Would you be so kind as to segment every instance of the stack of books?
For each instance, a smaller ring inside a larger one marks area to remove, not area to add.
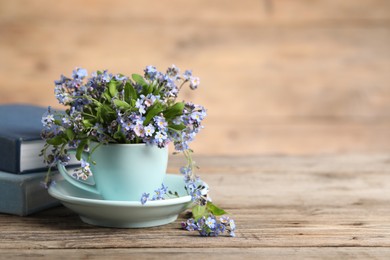
[[[59,205],[59,202],[50,196],[47,191],[41,184],[44,180],[47,170],[43,162],[43,158],[39,156],[40,152],[44,145],[44,141],[41,139],[40,135],[42,128],[41,118],[47,109],[40,107],[28,105],[0,105],[0,213],[14,214],[24,216],[55,206]]]

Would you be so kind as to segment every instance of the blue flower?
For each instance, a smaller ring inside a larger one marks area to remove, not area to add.
[[[187,179],[186,185],[187,191],[188,189],[189,193],[193,193],[196,189],[197,186],[196,186],[195,182],[190,179],[188,181]]]
[[[66,105],[70,103],[72,99],[72,97],[70,93],[71,91],[69,88],[71,83],[71,79],[64,77],[66,76],[61,75],[61,79],[55,81],[55,85],[54,92],[56,97],[60,104],[62,104]]]
[[[91,128],[91,130],[90,134],[93,136],[99,137],[97,138],[100,140],[102,139],[106,136],[104,135],[105,129],[101,124],[97,123]]]
[[[66,83],[67,82],[71,80],[71,79],[66,77],[63,75],[61,75],[59,80],[55,80],[54,82],[56,87],[63,87]]]
[[[59,155],[58,160],[61,164],[66,166],[70,160],[72,158],[67,154],[62,154],[64,155]]]
[[[141,198],[141,203],[144,204],[148,200],[153,200],[151,201],[157,200],[161,200],[165,199],[164,196],[166,195],[168,188],[169,187],[165,186],[162,182],[161,188],[156,189],[154,192],[155,193],[151,199],[149,199],[150,195],[149,193],[143,193],[142,197]]]
[[[44,127],[46,127],[51,128],[55,120],[54,115],[49,112],[46,112],[43,116],[41,120],[42,123]]]
[[[89,163],[87,162],[82,158],[81,161],[81,167],[74,170],[72,175],[75,179],[79,179],[86,180],[90,175],[91,177],[92,173],[89,166]],[[60,160],[59,158],[58,160]]]
[[[74,70],[73,71],[72,77],[75,79],[82,79],[86,77],[87,77],[88,74],[86,69],[81,68],[77,68]]]
[[[202,217],[198,219],[197,223],[198,227],[203,227],[205,224],[205,217]]]
[[[163,184],[162,183],[162,187],[156,190],[155,189],[155,194],[152,199],[153,200],[160,200],[164,199],[164,197],[167,192],[167,187]]]
[[[200,79],[197,77],[191,77],[190,80],[190,88],[193,90],[197,89],[197,87],[198,87],[200,83]]]
[[[192,76],[192,71],[190,70],[186,70],[183,74],[183,76],[184,80],[189,81]]]
[[[153,125],[149,124],[148,126],[144,127],[144,131],[146,136],[152,136],[155,131],[155,127]]]
[[[191,218],[186,221],[187,222],[182,222],[182,228],[191,231],[197,230],[199,232],[200,236],[212,236],[216,237],[222,234],[226,231],[228,231],[229,235],[233,237],[235,236],[235,226],[233,225],[234,228],[231,228],[228,223],[228,219],[230,221],[228,217],[221,217],[219,222],[212,213],[207,218],[203,216],[196,222]]]
[[[165,183],[162,183],[162,186],[160,190],[165,194],[167,193],[168,189],[168,187],[163,184]]]
[[[236,227],[235,223],[233,219],[230,219],[229,224],[230,227],[233,232],[236,228]]]
[[[226,229],[226,226],[224,224],[220,223],[218,223],[216,227],[216,231],[217,229],[219,233],[224,233]]]
[[[143,137],[145,135],[145,131],[143,125],[141,124],[136,124],[133,129],[134,133],[139,137]]]
[[[113,75],[109,74],[107,70],[104,70],[102,75],[101,76],[101,80],[106,83],[110,82],[110,79],[111,81],[112,76]]]
[[[158,131],[155,136],[156,141],[159,143],[164,143],[164,142],[167,138],[167,136],[164,132]]]
[[[162,116],[156,116],[155,115],[154,120],[157,126],[160,130],[165,130],[168,124],[167,123],[165,120],[166,119]]]
[[[92,175],[91,169],[90,168],[90,164],[82,158],[81,159],[81,165],[82,173],[84,173],[85,178],[82,179],[86,179],[88,176]]]
[[[184,151],[189,149],[189,147],[187,143],[185,142],[177,142],[179,143],[175,143],[175,150],[178,151]]]
[[[123,75],[118,74],[113,77],[118,81],[124,81],[128,80],[128,77],[127,77]]]
[[[145,107],[149,107],[153,105],[156,101],[157,100],[159,99],[159,96],[156,96],[152,94],[149,94],[145,97],[142,96],[144,95],[141,95],[141,99],[143,97],[145,105],[147,106]]]
[[[200,229],[199,232],[200,235],[204,237],[208,236],[209,234],[206,229]]]
[[[167,69],[167,75],[170,77],[172,77],[176,79],[176,78],[178,75],[180,70],[173,64],[172,66]]]
[[[147,78],[153,80],[154,80],[157,74],[157,70],[156,67],[150,65],[146,67],[144,71],[145,73],[145,78]]]
[[[196,224],[194,219],[192,218],[191,218],[186,221],[186,225],[185,228],[189,231],[193,231],[198,230],[198,226]]]
[[[134,125],[135,124],[143,124],[144,119],[145,118],[140,115],[134,112],[132,113],[128,116],[128,119],[132,121]]]
[[[229,217],[227,216],[222,216],[221,218],[220,216],[220,221],[221,223],[226,225],[229,221]]]
[[[129,120],[123,121],[122,119],[122,128],[126,130],[126,131],[130,131],[133,127],[133,125],[131,121]]]
[[[198,186],[192,178],[188,175],[187,174],[184,178],[185,182],[185,186],[187,191],[191,197],[193,202],[195,202],[199,200],[202,196],[202,192],[201,191],[198,187]]]
[[[68,128],[71,127],[72,122],[71,121],[69,117],[64,116],[61,120],[62,124],[62,125],[64,128]]]
[[[205,223],[210,229],[214,229],[216,224],[216,222],[215,218],[211,217],[208,217],[205,222]]]
[[[190,118],[193,120],[198,123],[202,121],[204,118],[204,113],[203,113],[196,111],[192,113],[191,112]]]
[[[158,190],[155,190],[155,194],[152,199],[153,200],[162,200],[163,198],[163,194],[162,194],[160,189],[156,189]]]
[[[181,222],[181,225],[182,229],[186,229],[187,225],[186,222]]]
[[[165,87],[166,91],[165,96],[168,97],[176,97],[179,91],[177,85],[176,87],[175,81],[170,78],[169,77],[166,81]]]
[[[143,106],[144,100],[142,98],[141,99],[137,99],[135,106],[135,107],[139,109],[139,113],[141,114],[145,114],[146,112],[144,104]]]
[[[181,116],[179,116],[175,118],[172,120],[172,123],[176,125],[180,125],[183,121]]]
[[[185,175],[191,173],[191,168],[189,167],[184,167],[184,166],[180,168],[180,173],[181,173]]]
[[[143,193],[140,202],[141,200],[141,204],[144,205],[147,201],[150,195],[149,193]]]
[[[202,194],[200,190],[198,189],[196,189],[190,194],[192,198],[192,201],[196,201],[200,200],[200,199],[202,196]]]
[[[42,182],[44,181],[40,182],[40,186],[46,189],[47,189],[51,186],[54,185],[52,186],[56,186],[56,181],[54,180],[48,180],[50,181]]]
[[[138,99],[137,98],[135,105],[138,109],[140,107],[143,106],[143,101],[142,97]]]

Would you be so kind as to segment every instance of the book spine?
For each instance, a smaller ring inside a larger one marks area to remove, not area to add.
[[[59,201],[50,196],[46,188],[41,185],[43,178],[39,177],[41,178],[36,178],[25,184],[24,191],[24,195],[23,193],[25,203],[23,208],[22,206],[22,212],[21,216],[26,216],[46,209],[57,206],[61,205]]]
[[[61,205],[58,201],[49,195],[46,189],[41,186],[40,183],[43,179],[46,173],[34,173],[27,175],[17,175],[9,173],[0,172],[0,213],[12,214],[22,216],[26,216],[54,206]]]
[[[0,171],[3,171],[16,174],[20,174],[20,149],[21,141],[18,139],[10,139],[2,137],[0,137]]]

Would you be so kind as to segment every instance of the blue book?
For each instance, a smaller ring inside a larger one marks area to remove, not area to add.
[[[32,173],[19,175],[0,171],[0,213],[15,214],[13,215],[25,216],[52,207],[60,205],[59,201],[50,196],[45,188],[41,184],[47,172]]]
[[[39,157],[39,153],[43,147],[44,143],[40,136],[41,131],[43,127],[41,121],[42,116],[47,110],[46,108],[28,105],[0,105],[0,170],[17,174],[29,172],[35,172],[46,169],[42,157]]]

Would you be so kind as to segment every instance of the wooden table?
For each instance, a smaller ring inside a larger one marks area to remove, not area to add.
[[[144,229],[116,229],[95,227],[82,223],[76,214],[63,207],[54,208],[28,217],[19,217],[0,214],[0,258],[19,257],[47,258],[51,259],[55,256],[66,258],[93,258],[110,259],[139,258],[182,259],[191,258],[204,259],[269,258],[318,258],[322,259],[371,258],[390,258],[390,155],[335,155],[327,156],[287,157],[283,156],[245,157],[197,157],[196,160],[201,167],[200,174],[209,184],[214,202],[228,210],[236,221],[238,229],[235,237],[201,238],[196,233],[184,231],[179,228],[183,215],[175,222],[164,226]],[[181,163],[178,158],[172,158],[169,168],[172,172]]]

